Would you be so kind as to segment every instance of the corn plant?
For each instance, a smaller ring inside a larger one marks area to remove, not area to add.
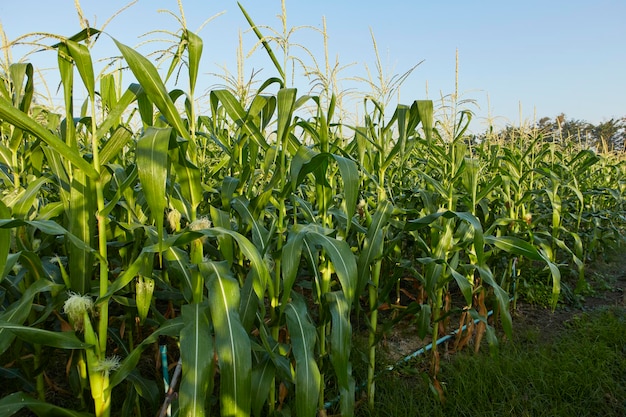
[[[624,162],[615,156],[602,156],[566,143],[550,143],[531,131],[508,143],[494,136],[474,144],[467,133],[472,114],[453,105],[454,117],[437,121],[432,101],[420,100],[388,110],[389,99],[412,70],[399,77],[385,78],[378,58],[380,86],[368,81],[374,92],[365,98],[363,118],[352,125],[343,122],[340,93],[319,69],[321,92],[304,94],[288,84],[286,65],[305,61],[291,54],[283,1],[282,31],[266,37],[240,4],[243,13],[277,73],[254,90],[219,88],[209,92],[207,114],[196,104],[203,40],[187,28],[181,6],[180,25],[162,75],[147,56],[115,39],[125,69],[137,80],[125,88],[122,69],[97,75],[91,56],[101,32],[88,26],[72,37],[53,36],[64,104],[56,111],[34,103],[36,69],[29,63],[6,64],[0,79],[0,350],[3,375],[10,374],[23,386],[0,400],[1,414],[11,415],[26,407],[39,414],[81,415],[209,415],[242,416],[283,415],[314,416],[325,412],[330,397],[337,395],[341,415],[354,415],[359,384],[353,373],[352,337],[362,319],[367,323],[367,378],[363,382],[370,407],[375,407],[377,348],[382,333],[379,310],[400,303],[402,293],[416,300],[405,312],[418,322],[416,337],[437,339],[458,318],[457,350],[473,341],[478,351],[484,336],[492,347],[497,342],[496,323],[488,319],[487,308],[494,308],[506,335],[512,330],[509,300],[517,282],[538,269],[552,287],[552,307],[559,299],[562,265],[575,269],[578,291],[585,291],[584,263],[600,253],[602,245],[622,234],[624,215]],[[47,404],[48,357],[64,362],[75,401],[64,408]],[[438,379],[440,350],[434,347],[430,364],[432,390],[442,398],[443,390]],[[158,344],[162,362],[148,373],[145,368]],[[77,107],[73,97],[79,88],[87,91],[86,101]],[[184,88],[170,87],[175,72],[187,81]],[[417,283],[414,295],[402,286],[405,278]],[[284,55],[277,58],[271,46],[277,44]]]

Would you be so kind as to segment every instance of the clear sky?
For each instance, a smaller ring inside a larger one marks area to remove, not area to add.
[[[342,65],[354,64],[340,72],[341,77],[365,76],[365,65],[375,71],[375,58],[370,29],[374,34],[385,71],[390,75],[403,73],[423,60],[403,84],[399,100],[406,103],[425,98],[437,99],[455,91],[455,53],[459,54],[459,89],[462,99],[473,100],[474,104],[466,106],[475,113],[472,131],[483,130],[488,115],[498,118],[498,125],[520,123],[520,105],[524,122],[565,113],[567,117],[597,123],[613,117],[626,117],[626,0],[579,1],[545,0],[504,1],[500,0],[427,2],[422,0],[385,1],[356,0],[286,0],[288,27],[307,25],[322,29],[322,16],[326,18],[330,56],[333,65],[336,57]],[[238,32],[242,29],[245,54],[249,52],[256,40],[235,1],[182,0],[189,30],[196,31],[206,19],[224,11],[198,33],[205,41],[200,88],[205,90],[221,81],[210,73],[222,73],[221,65],[235,73]],[[48,32],[69,36],[81,30],[72,0],[0,0],[0,20],[10,41],[29,32]],[[177,0],[140,0],[114,19],[106,28],[106,32],[127,45],[136,46],[143,40],[138,35],[155,30],[175,31],[180,27],[172,16],[157,10],[167,9],[179,15]],[[257,25],[268,25],[282,32],[279,16],[281,12],[281,0],[240,0]],[[114,0],[81,0],[82,8],[91,25],[100,28],[108,18],[129,2]],[[302,44],[312,51],[318,63],[323,64],[323,41],[319,32],[304,28],[293,35],[292,42]],[[277,74],[264,51],[258,50],[246,60],[246,72],[262,69],[258,79],[263,80]],[[96,57],[108,57],[119,54],[109,39],[101,36],[92,53]],[[38,67],[54,67],[56,58],[53,52],[42,52],[29,57]],[[158,48],[155,43],[137,47],[144,55]],[[304,52],[293,46],[291,53],[309,62]],[[14,49],[13,60],[21,59],[24,49]],[[49,82],[57,76],[50,71],[44,75]],[[358,91],[368,91],[368,86],[357,85]],[[296,85],[305,93],[309,85]],[[345,81],[344,88],[353,87],[352,83]]]

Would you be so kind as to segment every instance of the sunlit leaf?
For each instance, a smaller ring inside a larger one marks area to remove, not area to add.
[[[215,342],[221,376],[220,381],[220,393],[221,415],[241,417],[250,416],[251,400],[251,373],[252,369],[250,340],[241,322],[239,315],[239,284],[231,275],[227,263],[203,262],[200,266],[200,271],[208,277],[206,284],[209,291],[209,301],[212,322],[215,330]]]
[[[293,301],[286,308],[287,325],[292,339],[293,353],[296,362],[295,373],[296,407],[296,412],[298,416],[309,417],[313,417],[317,415],[317,408],[320,389],[320,372],[314,356],[314,352],[316,341],[316,334],[315,327],[308,315],[306,306],[302,298],[294,295]]]

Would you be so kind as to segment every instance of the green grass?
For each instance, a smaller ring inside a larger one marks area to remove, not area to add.
[[[576,316],[568,322],[560,337],[551,343],[539,343],[535,329],[516,335],[515,343],[503,342],[496,355],[462,353],[451,356],[450,361],[443,361],[440,377],[446,394],[444,404],[439,403],[430,392],[427,382],[412,368],[385,374],[377,381],[377,398],[375,410],[371,411],[364,405],[358,409],[357,416],[520,416],[546,417],[565,416],[626,416],[626,311],[622,308],[612,307]]]

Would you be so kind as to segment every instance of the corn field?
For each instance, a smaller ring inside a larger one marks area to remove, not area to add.
[[[416,339],[436,339],[458,328],[455,347],[495,345],[501,335],[512,335],[511,313],[520,281],[532,274],[545,282],[554,308],[565,284],[574,292],[586,289],[585,265],[622,240],[625,221],[626,164],[618,154],[599,154],[576,145],[576,141],[546,141],[538,131],[520,130],[518,137],[504,141],[495,132],[476,142],[467,132],[472,113],[462,109],[454,114],[452,123],[439,120],[435,102],[419,100],[390,107],[384,99],[363,95],[362,114],[353,124],[343,121],[340,93],[326,85],[317,92],[303,94],[287,83],[285,68],[242,7],[277,72],[257,88],[217,88],[210,91],[206,111],[199,109],[196,89],[204,43],[198,35],[183,27],[165,72],[130,46],[115,41],[121,57],[121,68],[98,74],[91,59],[100,31],[88,27],[70,38],[58,37],[48,53],[57,53],[63,103],[57,110],[37,103],[35,92],[36,72],[31,64],[5,62],[0,79],[0,376],[14,388],[0,400],[0,415],[9,416],[27,408],[39,415],[88,416],[206,416],[315,416],[323,412],[351,416],[362,394],[373,408],[383,307],[417,323]],[[442,393],[438,378],[440,351],[430,351],[429,379],[434,392]],[[367,357],[353,355],[354,334],[366,335]],[[166,87],[174,75],[186,81],[186,90]],[[353,367],[365,363],[367,378],[357,381]],[[64,402],[57,402],[59,379],[70,394]],[[78,89],[87,91],[87,99],[78,107],[73,96]],[[122,73],[137,80],[125,85]]]

